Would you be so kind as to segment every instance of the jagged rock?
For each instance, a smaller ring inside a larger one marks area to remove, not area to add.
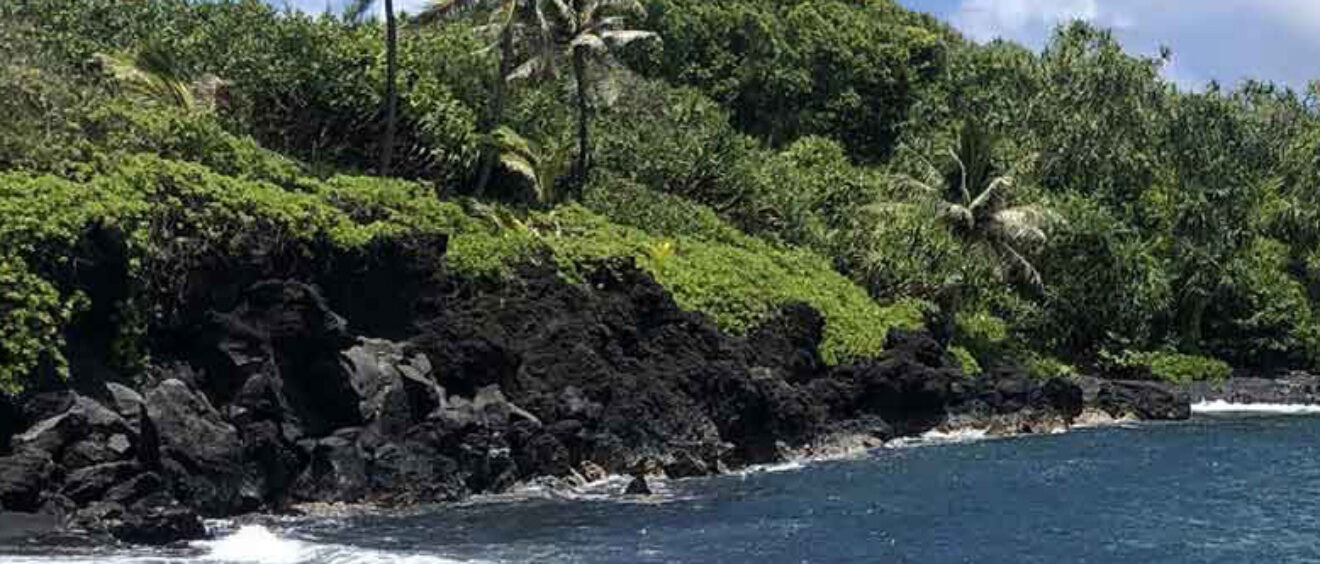
[[[799,383],[812,379],[823,374],[825,365],[820,356],[820,345],[823,341],[825,321],[821,314],[806,304],[797,303],[786,306],[777,315],[755,330],[749,338],[750,362],[756,366],[782,371],[789,381]]]
[[[201,539],[206,537],[207,531],[200,517],[191,509],[180,506],[163,506],[146,508],[125,512],[116,519],[101,519],[109,524],[108,531],[117,539],[124,542],[149,545],[168,545],[176,542]]]
[[[424,355],[406,355],[402,345],[383,340],[361,339],[357,345],[345,351],[344,356],[351,383],[359,400],[359,408],[365,421],[373,427],[373,432],[384,437],[398,437],[403,435],[409,427],[424,420],[432,413],[443,406],[445,393],[431,377],[431,365]]]
[[[1182,420],[1191,417],[1190,401],[1185,392],[1165,384],[1149,381],[1114,381],[1088,377],[1079,379],[1086,406],[1101,410],[1116,419],[1131,417],[1146,420]]]
[[[632,478],[625,490],[625,495],[649,496],[653,494],[652,490],[649,485],[647,479],[644,475],[639,475]]]
[[[1275,378],[1243,377],[1235,377],[1222,382],[1195,382],[1182,386],[1193,401],[1223,401],[1242,404],[1260,403],[1271,404],[1310,405],[1320,404],[1320,376],[1303,373],[1291,373]]]
[[[352,430],[345,430],[341,434],[314,441],[306,448],[310,453],[310,461],[294,488],[294,496],[303,501],[354,502],[362,500],[368,494],[367,455],[356,443],[357,433]]]
[[[442,451],[442,436],[433,425],[423,425],[411,430],[407,439],[398,443],[389,443],[376,450],[368,468],[368,485],[371,497],[390,504],[412,504],[426,502],[459,500],[469,492],[460,476],[458,463]]]
[[[83,468],[69,474],[66,478],[60,493],[79,505],[85,505],[102,498],[115,485],[125,481],[142,471],[136,462],[117,462]]]
[[[159,438],[159,454],[161,467],[179,500],[209,515],[229,515],[241,506],[240,496],[243,479],[243,448],[235,428],[225,421],[205,397],[192,391],[180,380],[166,380],[146,394],[147,413],[151,425]]]
[[[271,421],[260,421],[244,426],[242,430],[243,455],[246,462],[247,482],[257,494],[260,503],[269,508],[280,508],[284,506],[290,494],[290,490],[304,466],[303,454],[295,444],[289,443],[280,429],[279,424]]]
[[[109,406],[129,423],[134,429],[140,425],[140,419],[145,409],[145,401],[139,393],[123,385],[116,383],[108,383],[106,387],[110,395],[111,402]]]
[[[42,492],[46,489],[55,471],[55,466],[46,453],[41,451],[25,451],[0,459],[0,509],[11,512],[35,512],[40,506]]]
[[[30,423],[45,420],[65,412],[72,408],[78,396],[75,392],[66,388],[47,390],[27,395],[20,405],[21,419]]]
[[[38,422],[12,440],[16,450],[29,450],[43,452],[70,470],[133,458],[135,429],[116,413],[89,398],[75,395],[67,411]]]
[[[947,408],[957,397],[955,385],[962,380],[961,370],[946,359],[943,349],[928,334],[896,330],[890,333],[884,355],[876,361],[840,367],[832,372],[827,380],[811,382],[811,386],[816,396],[829,405],[834,419],[841,420],[868,414],[880,416],[897,435],[920,434],[940,424],[947,416]]]

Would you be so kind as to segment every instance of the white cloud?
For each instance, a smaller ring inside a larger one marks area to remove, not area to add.
[[[1078,19],[1093,21],[1099,17],[1100,11],[1096,0],[965,0],[951,18],[953,24],[975,40],[986,41],[998,38],[1006,38],[1031,41],[1042,36],[1060,22]]]
[[[1162,44],[1172,48],[1176,59],[1165,71],[1167,76],[1184,87],[1214,79],[1230,84],[1247,76],[1278,81],[1298,87],[1311,79],[1320,78],[1320,67],[1313,62],[1320,59],[1320,0],[958,0],[947,15],[952,24],[969,37],[981,42],[1004,37],[1039,49],[1057,25],[1077,18],[1112,29],[1130,52],[1153,55]],[[936,0],[903,0],[917,5]]]

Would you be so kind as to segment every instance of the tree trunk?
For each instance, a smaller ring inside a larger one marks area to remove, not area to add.
[[[587,63],[587,47],[579,46],[574,49],[573,58],[573,63],[577,89],[578,143],[577,178],[579,182],[578,189],[583,188],[586,184],[590,161],[590,148],[589,129],[590,109],[588,88]]]
[[[507,25],[502,31],[500,41],[499,68],[498,73],[492,86],[492,96],[488,113],[482,133],[489,136],[498,128],[503,113],[506,78],[511,71],[511,65],[513,57],[513,42],[512,27]],[[483,195],[488,184],[496,161],[498,157],[498,149],[487,145],[482,152],[478,183],[473,194],[479,196]]]
[[[396,15],[394,9],[393,0],[384,0],[387,36],[386,41],[386,52],[387,60],[385,129],[381,143],[379,175],[384,176],[389,176],[391,172],[392,157],[395,141],[398,96],[397,89],[397,28]]]

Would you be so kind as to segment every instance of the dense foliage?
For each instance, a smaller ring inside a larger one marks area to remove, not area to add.
[[[553,265],[572,282],[590,262],[630,256],[691,309],[704,312],[729,331],[747,332],[787,302],[809,302],[826,316],[826,360],[838,362],[879,353],[889,326],[918,326],[929,318],[969,375],[1012,361],[1045,378],[1094,370],[1179,381],[1225,378],[1231,370],[1315,369],[1320,361],[1320,126],[1313,95],[1258,82],[1181,92],[1160,76],[1168,55],[1133,57],[1108,32],[1079,23],[1061,27],[1041,53],[1008,42],[970,43],[939,22],[885,0],[610,1],[617,14],[598,27],[532,18],[539,0],[466,3],[440,18],[400,17],[397,132],[390,178],[376,177],[386,103],[384,35],[380,21],[282,11],[260,0],[30,0],[0,4],[0,275],[0,386],[13,391],[41,373],[67,373],[69,329],[92,311],[116,311],[120,370],[141,366],[144,336],[163,325],[182,276],[201,255],[282,249],[314,259],[325,249],[370,249],[374,241],[428,233],[449,233],[448,265],[457,276],[501,282],[529,262]],[[128,293],[104,304],[80,273],[96,233],[114,233],[129,249]]]

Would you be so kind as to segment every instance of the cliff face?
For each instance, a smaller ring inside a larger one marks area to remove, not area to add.
[[[376,251],[374,262],[340,256],[321,263],[270,260],[200,267],[171,327],[152,336],[152,362],[143,374],[121,375],[76,370],[69,383],[52,380],[0,405],[0,502],[4,511],[52,515],[65,525],[134,542],[163,543],[204,535],[199,517],[281,510],[300,502],[369,502],[399,504],[456,499],[544,476],[576,481],[602,472],[704,475],[750,464],[769,463],[846,438],[864,437],[873,443],[926,431],[955,419],[962,423],[1013,416],[1014,432],[1069,422],[1082,411],[1082,390],[1059,380],[1042,386],[1015,370],[994,370],[979,381],[966,380],[943,349],[925,334],[894,332],[883,357],[833,368],[820,360],[823,319],[807,306],[791,306],[746,338],[724,334],[701,315],[681,310],[665,290],[627,260],[601,263],[579,284],[569,284],[552,270],[527,269],[510,282],[494,284],[445,277],[433,241]]]

